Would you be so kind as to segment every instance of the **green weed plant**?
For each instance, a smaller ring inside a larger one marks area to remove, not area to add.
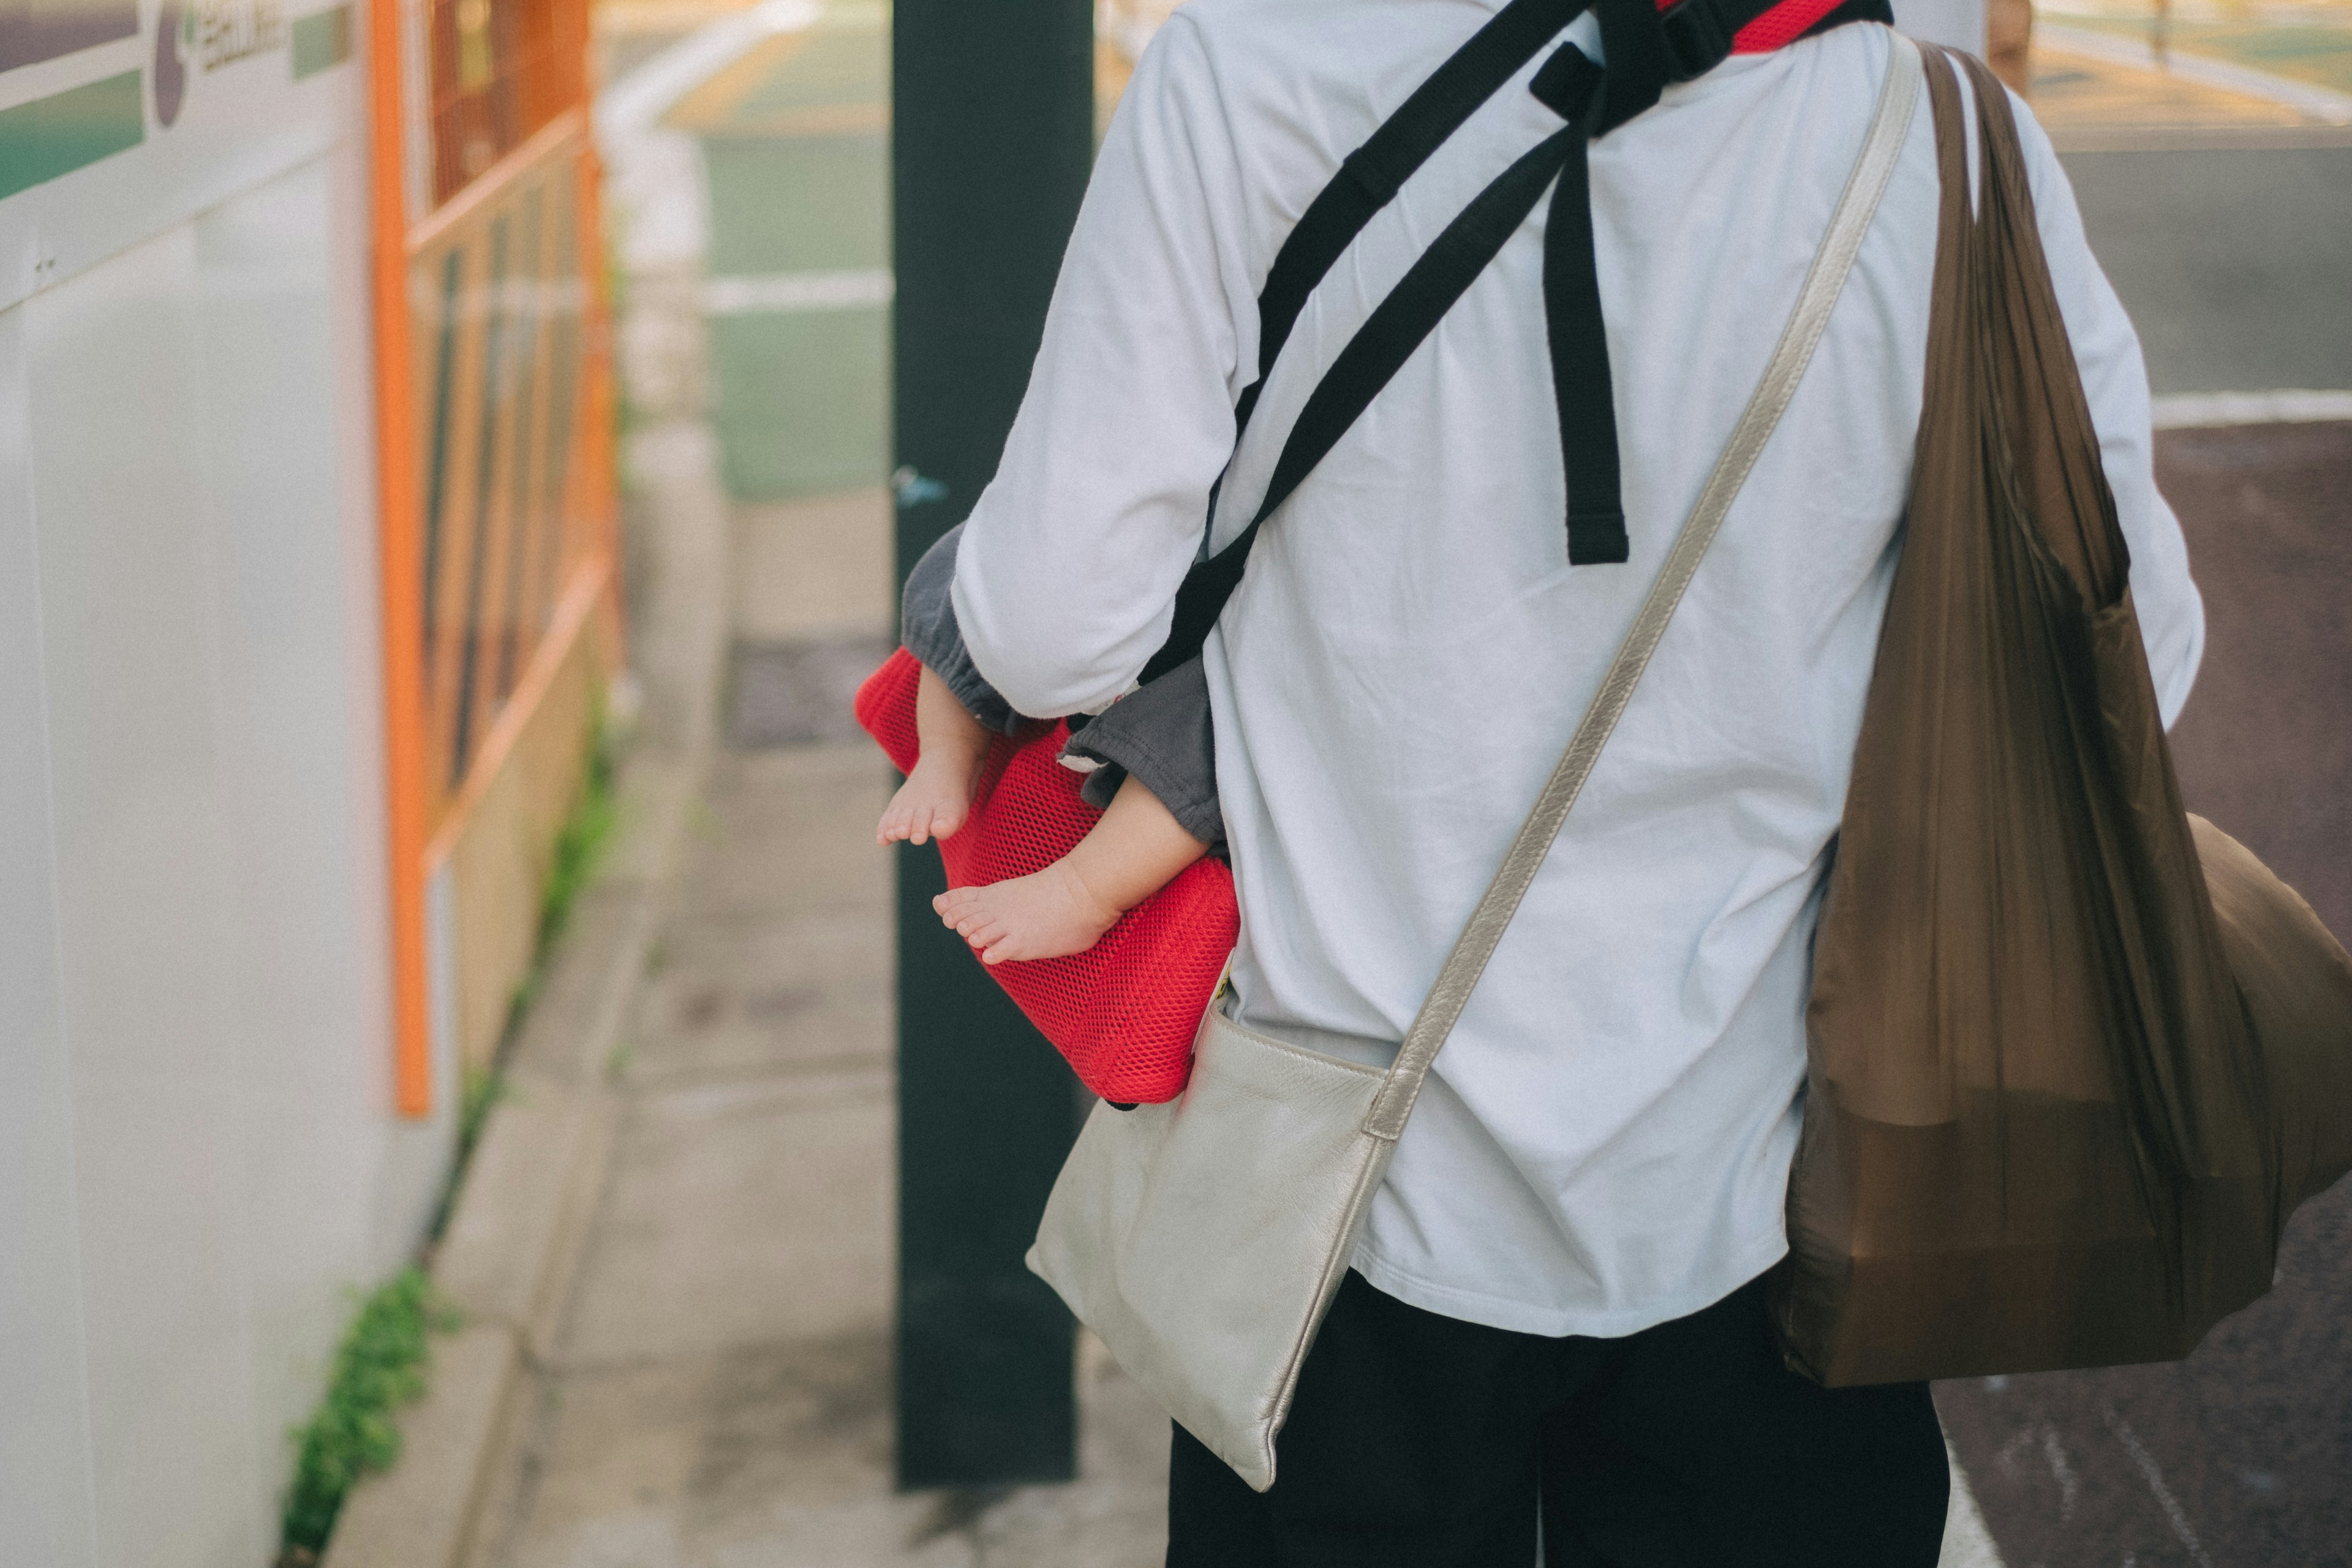
[[[613,752],[599,724],[598,733],[589,748],[580,793],[556,839],[542,895],[538,941],[540,965],[543,965],[549,947],[562,934],[578,895],[589,881],[618,821]]]
[[[458,1325],[456,1312],[439,1300],[424,1269],[411,1266],[367,1298],[338,1348],[327,1392],[310,1423],[293,1432],[298,1457],[283,1510],[282,1530],[288,1554],[322,1551],[350,1489],[365,1475],[389,1468],[400,1452],[400,1436],[393,1421],[398,1410],[423,1394],[432,1333],[451,1331]]]

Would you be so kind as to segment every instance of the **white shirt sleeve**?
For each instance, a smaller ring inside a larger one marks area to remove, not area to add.
[[[969,516],[951,595],[960,629],[976,667],[1017,711],[1038,717],[1100,710],[1126,690],[1167,636],[1175,593],[1202,541],[1210,489],[1230,456],[1241,366],[1255,356],[1255,287],[1246,258],[1234,151],[1202,44],[1181,13],[1162,28],[1140,61],[1103,144],[1060,272],[1032,376],[996,474]]]
[[[2177,518],[2155,485],[2151,399],[2141,347],[2128,317],[2088,246],[2073,189],[2046,134],[2023,102],[2011,93],[2037,217],[2055,292],[2100,442],[2104,467],[2131,558],[2130,586],[2164,725],[2169,730],[2187,699],[2202,657],[2205,629],[2201,598],[2191,578],[2185,540]]]

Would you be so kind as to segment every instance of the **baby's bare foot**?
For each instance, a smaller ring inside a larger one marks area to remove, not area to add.
[[[954,889],[934,899],[934,910],[977,951],[985,963],[1047,958],[1085,952],[1118,920],[1120,911],[1104,906],[1064,861],[1057,861],[1042,871],[986,886]]]
[[[919,758],[911,773],[894,795],[879,821],[877,842],[886,844],[904,839],[921,846],[933,837],[949,838],[962,826],[969,813],[973,779],[972,770],[957,761],[926,755]]]

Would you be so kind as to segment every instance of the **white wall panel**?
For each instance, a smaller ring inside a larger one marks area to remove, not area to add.
[[[250,1435],[259,1424],[250,1326],[253,1233],[234,1000],[236,890],[222,771],[215,547],[194,299],[199,274],[194,234],[184,225],[37,296],[24,307],[34,515],[38,528],[64,1028],[71,1045],[76,1180],[83,1270],[98,1552],[102,1568],[247,1568],[267,1559],[272,1532],[250,1504],[276,1482],[258,1474]]]
[[[93,1529],[79,1240],[76,1221],[71,1085],[58,996],[58,950],[52,854],[47,729],[42,672],[39,552],[31,510],[22,310],[0,311],[0,1568],[87,1568],[92,1560]]]
[[[181,26],[191,6],[140,0],[133,35],[0,70],[0,109],[46,105],[83,140],[109,141],[111,110],[69,109],[56,95],[112,80],[128,86],[131,101],[108,100],[128,110],[127,146],[28,186],[8,180],[0,197],[0,302],[13,303],[320,154],[348,132],[359,110],[362,79],[348,59],[298,77],[293,67],[292,27],[279,26],[259,49],[212,59],[219,42],[190,51]],[[37,13],[115,11],[121,0],[37,0]],[[296,5],[249,8],[255,16],[308,15],[328,8],[296,0]],[[168,73],[157,69],[169,58],[179,63]]]
[[[434,1109],[429,1118],[411,1121],[394,1113],[383,706],[373,383],[373,327],[370,307],[372,210],[364,142],[355,135],[323,162],[328,180],[332,351],[335,363],[340,530],[342,540],[341,634],[347,679],[340,732],[360,790],[351,825],[355,855],[353,918],[361,923],[364,1022],[372,1030],[362,1058],[370,1089],[367,1103],[387,1130],[368,1222],[363,1279],[378,1279],[412,1256],[437,1205],[455,1149],[459,1079],[453,1043],[433,1061]]]
[[[313,1408],[354,1288],[371,1284],[413,1252],[440,1191],[455,1128],[449,1109],[425,1124],[393,1115],[373,468],[370,458],[363,174],[351,153],[319,160],[202,216],[194,226],[199,431],[217,529],[221,784],[233,879],[235,1038],[249,1184],[242,1203],[256,1237],[249,1289],[259,1420],[248,1436],[266,1490],[251,1505],[268,1515],[289,1453],[284,1433]]]
[[[391,1131],[373,1080],[387,1045],[374,972],[379,847],[371,805],[380,787],[354,765],[354,709],[361,706],[349,640],[348,560],[357,530],[343,508],[339,384],[334,336],[329,169],[320,160],[204,215],[194,224],[196,427],[218,527],[217,598],[205,607],[218,626],[220,783],[234,891],[226,923],[233,963],[236,1073],[247,1164],[239,1205],[256,1239],[247,1287],[258,1420],[245,1433],[262,1492],[247,1501],[266,1516],[289,1452],[284,1433],[314,1405],[353,1286],[370,1279],[366,1245],[378,1165]]]

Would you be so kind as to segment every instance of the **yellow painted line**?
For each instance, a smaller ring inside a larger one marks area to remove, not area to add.
[[[2032,55],[2032,102],[2036,115],[2053,136],[2081,129],[2127,126],[2197,127],[2293,126],[2318,123],[2314,117],[2279,101],[2235,92],[2152,69],[2133,68],[2037,41]]]
[[[668,34],[688,32],[730,15],[751,9],[760,0],[602,0],[595,9],[594,26],[599,34]]]
[[[669,125],[696,132],[724,127],[739,106],[769,79],[773,73],[806,47],[810,33],[802,31],[776,34],[759,43],[684,96],[665,118]]]
[[[2283,7],[2273,3],[2248,5],[2229,12],[2204,5],[2193,12],[2180,0],[2174,0],[2170,17],[2160,21],[2146,5],[2135,13],[2043,10],[2042,26],[2125,40],[2152,52],[2159,49],[2176,58],[2211,62],[2342,93],[2352,90],[2352,5],[2336,5]]]
[[[727,64],[679,99],[663,119],[668,126],[703,136],[766,139],[885,133],[891,124],[887,65],[872,74],[845,60],[837,46],[843,35],[887,31],[890,8],[855,0],[824,0],[814,26],[763,40]],[[760,96],[769,89],[796,85],[818,89],[808,96],[835,100],[762,108]]]
[[[2148,37],[2118,32],[2047,25],[2036,28],[2036,46],[2190,83],[2283,104],[2298,110],[2315,123],[2352,126],[2352,94],[2236,61],[2213,58],[2187,47],[2174,47],[2159,53]]]

